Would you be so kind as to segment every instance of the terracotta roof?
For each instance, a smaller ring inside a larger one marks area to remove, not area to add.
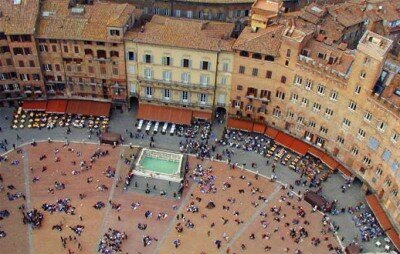
[[[397,107],[400,107],[400,96],[395,94],[397,88],[398,89],[400,90],[400,74],[396,74],[393,78],[390,83],[385,89],[382,94],[382,97]]]
[[[72,11],[68,7],[68,0],[46,0],[42,2],[41,12],[37,35],[38,38],[85,40],[103,41],[107,40],[108,35],[107,31],[107,27],[112,27],[123,28],[130,18],[135,8],[135,7],[129,4],[122,4],[107,2],[96,2],[92,5],[78,5],[77,7],[84,7],[84,13],[80,14],[73,14]]]
[[[282,38],[285,27],[284,25],[275,25],[265,28],[267,29],[259,29],[255,32],[252,31],[250,27],[246,27],[240,35],[233,46],[233,49],[249,51],[250,52],[260,53],[274,56],[278,55],[282,40]]]
[[[39,8],[39,0],[21,0],[21,4],[14,4],[14,0],[0,0],[0,11],[2,14],[0,17],[0,31],[4,31],[5,33],[10,35],[15,34],[34,34],[38,16]]]
[[[338,41],[343,35],[344,28],[345,29],[346,28],[337,22],[335,22],[334,18],[331,16],[327,16],[322,22],[320,26],[321,26],[321,30],[323,30],[325,36],[330,38],[334,40],[334,41]]]
[[[362,6],[360,4],[350,3],[342,3],[344,4],[340,4],[329,6],[328,8],[329,14],[338,22],[345,27],[350,27],[357,24],[362,23],[364,20],[364,14],[360,7]]]
[[[219,4],[224,4],[241,3],[252,3],[255,1],[253,0],[180,0],[180,2],[184,2],[199,3]]]
[[[382,6],[382,10],[379,10],[377,13],[381,18],[385,20],[390,22],[398,20],[400,20],[399,3],[395,3],[395,1],[386,1],[381,3],[380,2],[379,6]]]
[[[234,24],[221,22],[174,18],[154,15],[150,22],[146,23],[143,31],[136,31],[128,33],[125,39],[133,39],[134,42],[160,45],[195,49],[217,51],[231,51],[234,40],[230,36],[234,28]]]

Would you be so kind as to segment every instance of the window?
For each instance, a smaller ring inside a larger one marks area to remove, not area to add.
[[[79,52],[79,47],[78,46],[74,46],[74,52],[78,54]]]
[[[147,63],[152,63],[152,55],[148,54],[145,54],[144,57],[144,62]]]
[[[110,51],[110,57],[119,57],[119,52],[117,51]]]
[[[189,93],[186,91],[182,91],[182,100],[187,102],[189,97]]]
[[[281,117],[281,110],[277,107],[273,109],[273,116],[277,117],[277,118]]]
[[[43,64],[43,70],[48,71],[52,71],[52,65],[50,64]]]
[[[292,92],[291,96],[290,100],[292,101],[290,102],[297,103],[298,99],[298,95],[293,93]]]
[[[359,152],[359,149],[357,147],[353,146],[351,149],[351,153],[353,156],[357,156]]]
[[[292,111],[288,111],[287,116],[287,118],[292,119],[294,118],[294,113]]]
[[[360,74],[360,78],[365,79],[366,76],[366,72],[365,71],[361,71]]]
[[[337,91],[333,90],[332,90],[330,94],[330,99],[333,101],[337,101],[338,99],[339,93]]]
[[[391,168],[393,172],[397,173],[396,172],[398,171],[399,167],[399,163],[396,159],[392,164]]]
[[[42,52],[48,52],[48,46],[46,45],[40,44],[39,47],[39,51]]]
[[[229,72],[229,63],[228,62],[224,62],[223,64],[223,68],[222,68],[224,72]]]
[[[103,59],[107,58],[106,51],[104,50],[97,50],[97,58],[102,59],[103,57]]]
[[[272,77],[272,71],[267,71],[266,73],[266,77],[267,79],[271,79]]]
[[[281,91],[276,91],[276,97],[280,99],[280,100],[284,100],[285,96],[285,93]]]
[[[388,125],[384,122],[382,121],[378,124],[377,128],[380,132],[384,132],[386,130],[387,126]]]
[[[153,88],[151,87],[146,87],[145,92],[146,92],[146,96],[149,97],[151,97],[153,94]]]
[[[363,163],[368,166],[372,165],[371,164],[371,160],[368,156],[364,156],[363,159]]]
[[[187,19],[188,18],[192,18],[193,16],[193,12],[191,11],[187,11],[186,14]]]
[[[262,58],[261,54],[257,53],[253,53],[252,56],[253,59],[257,59],[261,60]]]
[[[237,90],[239,91],[243,90],[243,86],[241,85],[237,85]]]
[[[318,87],[317,91],[319,95],[323,95],[321,96],[325,95],[326,87],[323,85],[319,84]]]
[[[305,87],[306,90],[312,90],[313,84],[314,83],[310,80],[307,80]]]
[[[182,60],[182,64],[181,62],[182,67],[186,68],[190,68],[191,67],[191,63],[190,59],[185,58],[183,59]]]
[[[25,67],[24,62],[22,61],[18,61],[19,65],[19,67]]]
[[[391,151],[387,149],[386,148],[382,155],[382,159],[386,161],[389,161],[391,157]]]
[[[302,78],[303,77],[299,76],[296,75],[295,79],[295,83],[293,84],[300,86],[301,86],[302,82]]]
[[[113,36],[120,36],[120,30],[112,29],[110,31],[110,35]]]
[[[291,51],[292,50],[288,49],[287,48],[286,57],[290,57],[291,55]]]
[[[286,84],[286,78],[287,77],[283,76],[281,78],[281,83]]]
[[[145,68],[144,71],[144,75],[146,79],[153,79],[153,70],[149,68]]]
[[[172,58],[167,56],[168,57],[163,57],[162,60],[162,64],[166,66],[171,66],[172,64]]]
[[[311,119],[308,123],[308,126],[312,128],[315,128],[316,126],[316,122],[312,120]]]
[[[372,115],[370,112],[366,112],[364,116],[364,120],[368,122],[370,122],[371,121],[373,116]]]
[[[190,82],[190,74],[188,73],[182,73],[181,78],[182,83],[187,84],[191,83]]]
[[[350,101],[349,104],[348,109],[354,111],[356,110],[357,106],[357,105],[354,101]]]
[[[166,82],[171,82],[172,80],[172,72],[170,71],[163,71],[163,80]]]
[[[380,142],[375,138],[374,137],[370,137],[369,142],[369,146],[372,150],[376,151],[379,147],[380,146]]]
[[[88,66],[88,72],[90,73],[94,73],[94,67],[92,66]]]
[[[326,108],[325,113],[325,118],[330,119],[333,115],[334,111],[332,109]]]
[[[351,124],[351,121],[346,118],[344,118],[343,121],[342,126],[345,128],[349,128]]]
[[[228,82],[228,76],[224,75],[225,76],[222,76],[221,80],[221,84],[224,85],[226,85]]]
[[[245,72],[245,66],[239,66],[239,72],[240,74],[244,74]]]
[[[175,17],[181,17],[181,10],[175,10]]]
[[[205,86],[209,85],[210,81],[210,76],[208,75],[200,75],[200,84],[204,86]]]
[[[253,68],[252,71],[252,76],[258,76],[258,69],[257,68]]]
[[[55,45],[50,46],[52,47],[52,52],[57,52],[57,46]]]
[[[313,105],[313,111],[315,112],[319,112],[321,109],[321,104],[315,103]]]
[[[200,66],[201,69],[204,70],[210,70],[211,65],[210,62],[206,61],[201,61]]]
[[[168,100],[171,98],[171,93],[170,89],[164,89],[164,98]]]
[[[29,66],[31,67],[35,67],[35,62],[32,60],[29,61]]]
[[[336,141],[338,141],[336,142],[342,145],[344,144],[344,138],[340,136],[338,136]]]
[[[273,62],[274,60],[274,56],[270,55],[266,55],[265,58],[266,62],[267,61]]]
[[[301,106],[303,107],[307,107],[309,102],[309,100],[307,98],[303,97],[301,101]]]
[[[208,98],[207,94],[201,93],[200,96],[200,102],[204,104],[207,103],[207,96]]]
[[[92,55],[93,57],[93,51],[90,49],[84,49],[85,56],[86,55]]]
[[[363,140],[365,138],[366,134],[366,132],[364,130],[360,128],[358,131],[357,137],[359,140]]]
[[[128,54],[128,60],[131,61],[135,61],[136,59],[135,52],[129,51]]]
[[[323,126],[320,127],[320,132],[326,134],[328,133],[328,128],[327,128]]]
[[[360,94],[361,90],[361,86],[359,85],[357,85],[355,89],[355,93],[358,94]]]
[[[249,57],[249,53],[246,51],[242,51],[238,54],[240,54],[240,56],[245,57]]]
[[[66,45],[63,46],[63,51],[66,53],[68,53],[68,46]]]
[[[396,132],[394,132],[391,137],[391,141],[395,144],[399,141],[400,137],[400,134]]]
[[[267,90],[261,90],[260,94],[260,98],[267,98],[269,101],[271,97],[271,91]]]
[[[21,48],[14,48],[13,51],[14,55],[23,55],[23,49]]]
[[[376,171],[375,172],[376,176],[379,178],[381,175],[382,177],[383,169],[381,167],[377,167]]]

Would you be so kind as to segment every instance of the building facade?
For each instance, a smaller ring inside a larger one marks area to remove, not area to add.
[[[249,27],[244,30],[234,44],[235,58],[232,80],[231,102],[229,113],[230,117],[265,123],[279,129],[322,149],[351,170],[365,183],[365,187],[377,193],[384,207],[396,225],[400,225],[400,200],[398,195],[399,171],[400,137],[400,100],[399,65],[390,61],[389,54],[393,44],[392,40],[367,30],[358,41],[355,50],[350,50],[340,41],[333,43],[328,37],[321,40],[317,26],[300,17],[287,20],[275,20],[266,27]]]
[[[22,3],[21,1],[1,1],[0,6],[1,15],[0,16],[0,106],[15,106],[21,99],[26,97],[31,98],[42,98],[44,95],[44,83],[39,60],[36,42],[34,37],[37,20],[37,15],[39,11],[39,1],[34,0]]]
[[[229,97],[230,85],[233,66],[233,54],[231,47],[233,41],[230,37],[233,30],[233,25],[228,23],[170,18],[155,15],[149,23],[139,31],[134,31],[126,36],[127,68],[130,96],[138,98],[140,104],[149,104],[190,109],[204,112],[208,121],[211,119],[211,114],[216,107],[226,108]]]
[[[125,32],[133,26],[135,21],[134,6],[127,4],[114,4],[98,2],[91,4],[86,4],[71,6],[68,1],[55,1],[49,0],[43,2],[36,36],[39,52],[39,56],[46,86],[47,97],[56,97],[60,96],[99,99],[112,101],[116,107],[126,107],[127,93],[127,86],[125,68],[125,52],[123,40]],[[109,12],[110,8],[115,11]]]

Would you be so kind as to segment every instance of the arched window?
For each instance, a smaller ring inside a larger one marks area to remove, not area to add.
[[[273,62],[274,60],[274,56],[268,55],[266,55],[265,58],[266,61],[270,61]]]
[[[286,57],[290,57],[291,55],[291,49],[287,49]]]
[[[281,83],[286,84],[286,78],[287,77],[283,76],[281,78]]]

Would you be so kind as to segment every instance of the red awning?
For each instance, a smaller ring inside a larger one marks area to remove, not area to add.
[[[267,127],[267,128],[264,134],[269,137],[273,139],[275,139],[279,132],[279,131],[271,127]]]
[[[85,114],[86,112],[86,115],[94,116],[98,116],[109,117],[111,108],[111,103],[109,102],[91,101],[87,101],[90,102],[86,104],[87,108]]]
[[[387,235],[391,240],[395,247],[396,247],[397,251],[400,251],[400,240],[399,235],[394,228],[391,229],[386,232]]]
[[[382,229],[385,231],[392,228],[392,225],[388,217],[382,207],[378,199],[375,195],[371,194],[367,196],[366,195],[366,199],[368,204],[373,212],[379,223]]]
[[[296,138],[290,147],[289,147],[290,149],[298,154],[303,156],[306,155],[306,154],[310,147],[310,145],[306,143],[301,140],[297,139]]]
[[[177,124],[190,125],[191,123],[193,111],[192,110],[181,108],[177,108],[147,104],[140,104],[137,118],[140,119],[154,121],[164,122],[168,122]]]
[[[237,119],[231,118],[228,121],[228,127],[234,129],[240,130],[247,131],[251,132],[253,129],[253,123],[249,121]]]
[[[65,113],[67,108],[68,100],[61,99],[58,99],[54,100],[50,100],[47,102],[46,113],[50,113],[63,114]]]
[[[339,165],[337,168],[341,173],[347,177],[352,178],[354,177],[350,170],[349,170],[342,165]]]
[[[42,100],[40,101],[24,101],[22,107],[23,110],[28,111],[45,111],[46,109],[47,101]]]
[[[279,132],[276,137],[274,141],[279,144],[287,148],[290,148],[293,143],[295,139],[291,136],[285,133],[281,132]]]
[[[336,161],[330,156],[326,154],[323,154],[325,155],[321,158],[320,158],[323,163],[327,165],[330,169],[334,170],[335,169],[339,166],[339,163]]]
[[[82,114],[81,108],[82,109],[81,101],[79,100],[69,100],[67,105],[66,112],[66,113],[71,114]]]
[[[308,153],[320,159],[326,154],[322,151],[312,146],[311,145],[308,151]]]
[[[202,119],[207,121],[211,121],[212,115],[212,113],[210,112],[194,111],[193,112],[193,117],[198,119]]]
[[[256,133],[264,134],[266,126],[265,124],[259,123],[254,123],[252,131]]]

